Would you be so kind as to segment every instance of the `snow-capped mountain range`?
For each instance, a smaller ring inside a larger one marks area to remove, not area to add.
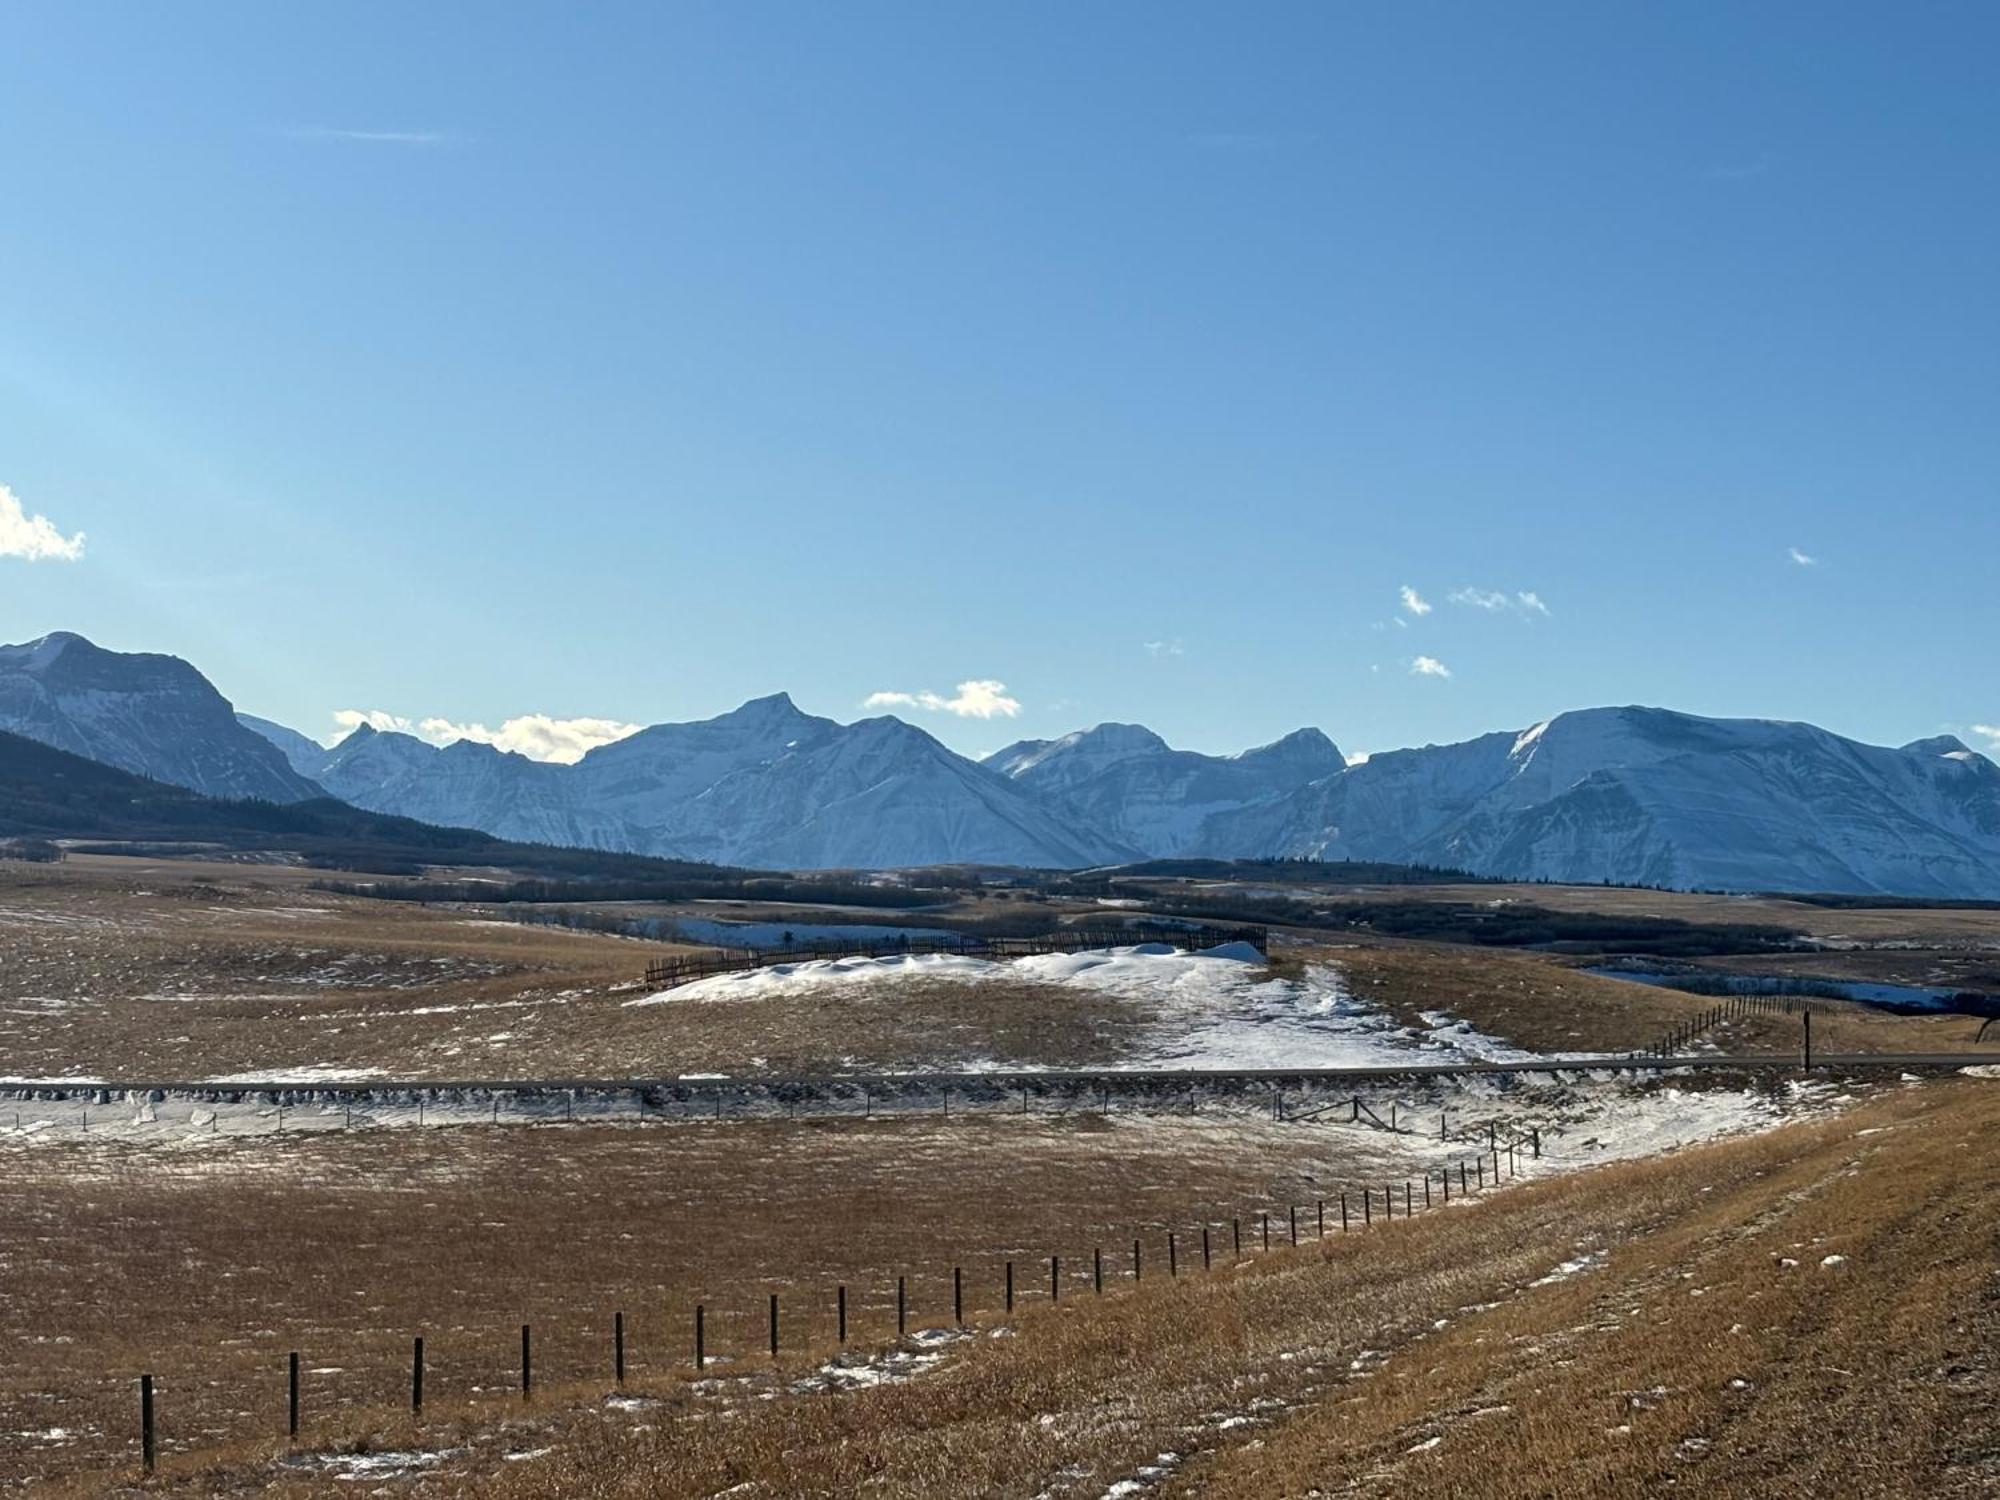
[[[1175,750],[1143,726],[1107,724],[1049,741],[1022,741],[975,763],[893,716],[846,724],[803,713],[782,693],[703,722],[657,725],[559,766],[464,740],[441,748],[410,736],[361,728],[330,749],[271,721],[238,714],[194,668],[173,657],[105,652],[73,634],[0,649],[0,728],[213,796],[296,800],[325,792],[362,807],[527,840],[775,868],[890,867],[963,862],[1070,868],[1162,856],[1307,855],[1443,865],[1499,876],[1752,890],[1813,890],[2000,898],[2000,766],[1948,736],[1882,749],[1795,722],[1711,719],[1639,706],[1571,711],[1523,731],[1379,755],[1350,767],[1326,735],[1308,728],[1232,757]]]

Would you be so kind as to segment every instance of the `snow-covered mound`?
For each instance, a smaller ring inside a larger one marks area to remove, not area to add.
[[[1072,953],[1039,955],[1000,962],[958,955],[856,957],[782,965],[717,976],[624,1003],[638,1006],[768,1001],[807,989],[928,979],[967,983],[1009,981],[1098,990],[1137,1004],[1147,1018],[1148,1044],[1116,1066],[1133,1069],[1178,1068],[1215,1071],[1397,1066],[1415,1061],[1526,1060],[1531,1056],[1459,1023],[1412,1030],[1350,995],[1332,966],[1310,966],[1299,980],[1271,975],[1257,949],[1237,943],[1192,953],[1158,943]]]

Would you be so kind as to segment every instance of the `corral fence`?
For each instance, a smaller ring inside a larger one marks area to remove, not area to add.
[[[941,1265],[916,1267],[893,1277],[893,1305],[887,1280],[862,1288],[878,1311],[873,1318],[850,1316],[850,1286],[843,1280],[810,1301],[795,1296],[788,1306],[768,1285],[734,1294],[722,1308],[739,1337],[718,1341],[708,1300],[685,1302],[653,1327],[680,1327],[682,1334],[646,1351],[652,1378],[724,1363],[741,1372],[748,1362],[810,1357],[849,1361],[851,1345],[864,1342],[877,1358],[908,1347],[913,1337],[929,1344],[1011,1324],[1019,1307],[1096,1300],[1156,1277],[1178,1280],[1410,1220],[1497,1188],[1543,1154],[1540,1127],[1531,1125],[1503,1138],[1496,1124],[1456,1134],[1440,1123],[1443,1137],[1470,1141],[1476,1149],[1412,1176],[1356,1186],[1302,1203],[1262,1203],[1232,1217],[1194,1216],[1180,1223],[1153,1221],[1129,1236],[1035,1259],[983,1257],[1001,1272],[985,1287],[969,1283],[963,1262],[950,1266],[948,1299],[920,1309],[910,1294],[913,1283],[940,1290],[946,1283]],[[601,1375],[608,1396],[624,1390],[638,1346],[624,1309],[607,1309],[602,1318]],[[532,1322],[518,1330],[518,1395],[496,1398],[489,1383],[455,1393],[462,1404],[477,1401],[493,1412],[535,1402],[537,1345]],[[151,1474],[160,1453],[165,1387],[149,1372],[137,1377],[139,1467]],[[282,1389],[286,1442],[301,1445],[306,1425],[300,1351],[292,1350],[273,1371],[273,1396]],[[439,1391],[433,1372],[439,1341],[418,1335],[409,1342],[408,1411],[418,1421]],[[511,1330],[489,1355],[513,1359]],[[1357,1098],[1346,1101],[1357,1121],[1365,1111]],[[174,1446],[193,1454],[200,1444],[190,1439]],[[1410,1135],[1428,1133],[1411,1127],[1381,1125]],[[746,1328],[763,1335],[753,1343],[742,1336]],[[258,1405],[246,1392],[242,1411]],[[565,1392],[573,1398],[575,1382],[563,1381]]]
[[[914,937],[904,934],[878,941],[811,939],[768,949],[724,947],[665,958],[648,965],[644,979],[657,989],[668,989],[717,975],[811,961],[929,955],[960,956],[997,960],[1125,946],[1148,941],[1172,941],[1176,946],[1198,949],[1242,943],[1268,954],[1268,928],[1257,926],[1176,925],[1169,927],[1138,927],[1126,925],[1069,926],[1034,935],[1006,937],[968,933],[946,937]]]

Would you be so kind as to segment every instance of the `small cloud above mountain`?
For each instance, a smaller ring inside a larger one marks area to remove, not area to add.
[[[902,708],[945,713],[967,718],[990,719],[998,717],[1016,717],[1022,710],[1021,702],[1008,694],[1004,682],[988,679],[973,679],[959,683],[954,694],[948,697],[933,691],[879,691],[871,694],[864,700],[863,707],[870,709]]]
[[[46,515],[27,513],[21,500],[5,485],[0,485],[0,557],[10,557],[30,561],[50,560],[75,561],[82,556],[86,536],[80,531],[66,537]]]
[[[1508,591],[1475,587],[1465,587],[1453,591],[1448,597],[1454,605],[1479,609],[1488,612],[1517,612],[1527,616],[1548,616],[1551,611],[1535,590]]]

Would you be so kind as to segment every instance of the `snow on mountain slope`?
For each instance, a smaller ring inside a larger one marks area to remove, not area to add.
[[[404,733],[378,731],[362,724],[329,753],[319,775],[320,784],[340,799],[370,810],[397,814],[444,826],[474,828],[513,840],[568,845],[583,844],[560,767],[472,741],[459,741],[441,748]],[[624,848],[609,842],[598,847]]]
[[[2000,767],[1951,740],[1893,749],[1863,745],[1809,725],[1757,720],[1715,720],[1644,707],[1570,712],[1518,734],[1487,735],[1461,744],[1387,753],[1303,788],[1278,809],[1262,809],[1212,830],[1209,852],[1267,852],[1450,865],[1485,874],[1570,881],[1605,880],[1728,889],[1787,889],[1939,895],[2000,894]]]
[[[220,798],[295,802],[320,795],[319,788],[292,768],[276,746],[238,721],[228,701],[190,664],[168,655],[113,653],[65,631],[23,645],[0,646],[0,728],[118,768]]]
[[[1057,866],[1089,865],[1132,858],[1137,851],[1087,829],[1075,829],[1028,798],[1005,779],[955,754],[925,732],[890,716],[836,727],[834,734],[789,746],[767,765],[727,775],[691,803],[680,831],[681,846],[693,857],[788,867],[877,867],[956,862]]]
[[[305,735],[284,725],[239,711],[235,715],[238,722],[276,746],[297,773],[315,780],[331,754],[328,749]]]
[[[843,728],[832,720],[808,715],[797,709],[786,693],[751,700],[732,711],[707,720],[653,725],[621,740],[591,749],[569,773],[573,801],[590,844],[653,853],[690,836],[713,840],[708,814],[690,813],[689,804],[728,777],[768,766],[791,752],[811,750],[837,737]]]
[[[1203,848],[1209,821],[1275,803],[1304,785],[1339,770],[1345,762],[1334,744],[1317,729],[1301,729],[1272,744],[1225,758],[1172,749],[1156,733],[1137,725],[1103,724],[1053,741],[1024,741],[989,756],[983,764],[1010,778],[1045,805],[1075,824],[1098,828],[1152,856],[1180,855]]]

